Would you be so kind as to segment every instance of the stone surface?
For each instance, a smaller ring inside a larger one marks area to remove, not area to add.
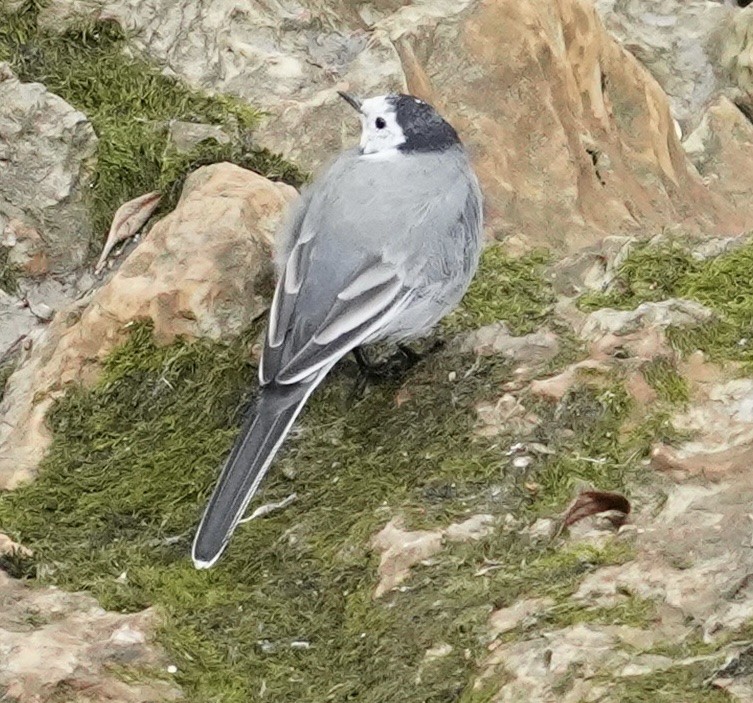
[[[218,143],[223,144],[230,143],[231,137],[223,126],[174,120],[170,123],[168,135],[168,145],[178,151],[187,152],[205,140],[213,140]]]
[[[562,372],[550,377],[531,381],[530,390],[534,395],[558,401],[562,399],[567,393],[585,374],[602,373],[607,373],[610,369],[609,365],[595,359],[588,359],[571,365]]]
[[[498,400],[480,403],[476,407],[479,425],[476,431],[480,436],[489,437],[504,433],[510,433],[519,438],[530,435],[539,423],[539,418],[534,414],[528,411],[520,399],[510,393],[505,393]]]
[[[725,35],[721,60],[723,66],[730,76],[738,92],[734,97],[749,115],[753,115],[753,8],[749,4],[747,8],[736,13],[732,22],[730,29]]]
[[[720,480],[730,476],[734,477],[741,466],[753,458],[753,378],[737,379],[693,384],[694,402],[687,410],[673,417],[673,425],[679,430],[687,433],[692,439],[677,446],[657,445],[652,454],[652,466],[656,469],[668,472],[678,480],[698,476],[713,480]]]
[[[472,153],[485,191],[488,230],[516,250],[536,244],[572,250],[618,232],[646,232],[677,221],[691,228],[737,234],[745,227],[745,217],[705,185],[681,149],[665,93],[646,69],[607,33],[590,0],[535,0],[523,4],[514,0],[435,0],[406,4],[399,2],[327,3],[311,0],[285,5],[239,5],[231,0],[215,2],[210,13],[191,2],[120,0],[60,0],[42,12],[41,23],[59,30],[76,11],[116,20],[128,30],[134,46],[165,69],[206,90],[236,94],[270,115],[255,133],[258,141],[307,167],[317,168],[343,146],[355,144],[359,123],[334,91],[344,89],[367,95],[405,89],[436,104],[456,126]]]
[[[504,637],[489,644],[490,653],[476,686],[495,680],[501,685],[493,701],[529,701],[539,703],[554,702],[551,691],[560,686],[568,692],[562,700],[578,703],[582,701],[620,702],[611,692],[622,678],[642,677],[672,667],[694,666],[707,660],[720,662],[717,685],[729,691],[736,700],[747,700],[752,690],[745,665],[733,664],[741,655],[735,634],[753,618],[753,591],[748,578],[753,568],[752,527],[748,508],[753,497],[753,472],[749,461],[739,463],[735,475],[713,486],[701,483],[667,486],[667,500],[658,512],[648,506],[635,517],[631,540],[636,555],[624,564],[602,567],[586,575],[567,605],[611,611],[635,597],[654,604],[644,626],[634,627],[599,624],[578,624],[560,629],[537,624],[536,617],[554,606],[553,602],[524,599],[492,614],[489,626],[493,637]],[[649,651],[666,644],[674,647],[692,638],[699,630],[705,642],[719,645],[719,652],[686,660]],[[503,635],[523,623],[530,623],[525,633],[510,640]],[[729,665],[721,667],[726,655]]]
[[[679,299],[671,299],[655,303],[643,303],[633,310],[623,311],[606,308],[594,312],[589,315],[580,333],[584,339],[594,341],[609,335],[626,336],[644,328],[661,328],[697,324],[711,321],[714,317],[714,313],[704,306],[694,301]]]
[[[402,528],[402,522],[398,519],[393,519],[372,539],[371,547],[381,553],[379,568],[380,581],[375,590],[374,597],[379,598],[403,582],[408,578],[411,567],[437,554],[442,548],[442,531],[407,531]]]
[[[669,96],[674,117],[679,121],[685,133],[689,131],[688,127],[696,123],[704,108],[731,84],[722,68],[720,59],[723,45],[736,11],[727,3],[703,0],[596,0],[596,6],[608,30],[615,35],[632,54],[645,65]]]
[[[85,199],[92,177],[97,140],[93,129],[86,117],[38,83],[21,83],[9,71],[5,63],[0,68],[0,211],[0,245],[17,250],[13,255],[31,273],[72,270],[83,262],[91,234],[88,211]]]
[[[547,610],[552,607],[555,603],[551,598],[537,598],[518,601],[512,606],[496,610],[491,614],[489,622],[490,628],[495,635],[503,634],[516,628],[530,618]]]
[[[559,343],[557,335],[547,330],[540,330],[532,334],[520,336],[513,336],[504,322],[498,322],[483,327],[468,334],[462,342],[461,350],[465,352],[471,352],[481,356],[500,355],[517,362],[524,362],[529,365],[533,365],[551,360],[559,352]]]
[[[724,193],[728,200],[743,212],[749,212],[750,194],[753,189],[753,169],[749,168],[753,160],[753,123],[732,101],[725,97],[720,97],[707,111],[698,127],[688,137],[683,146],[702,176],[713,185],[716,191]]]
[[[295,196],[294,188],[271,182],[254,173],[228,164],[220,164],[199,169],[188,179],[176,210],[154,226],[105,286],[61,312],[47,328],[36,330],[29,336],[33,345],[9,380],[0,410],[0,488],[10,488],[31,477],[50,440],[44,417],[54,398],[59,396],[68,384],[94,380],[102,358],[125,337],[129,321],[151,318],[158,342],[170,342],[175,336],[225,338],[238,334],[266,309],[268,294],[271,290],[271,243],[286,204]]]
[[[150,611],[126,615],[105,612],[88,594],[66,593],[55,588],[29,588],[23,582],[12,580],[0,570],[0,689],[4,698],[21,703],[54,703],[65,700],[80,703],[115,701],[122,703],[154,703],[181,699],[178,687],[166,680],[149,680],[148,671],[167,668],[165,656],[150,643],[154,627],[154,613]],[[141,668],[145,673],[144,681],[124,680],[117,676],[117,667],[125,664],[135,671]]]
[[[400,585],[409,578],[411,567],[433,557],[442,550],[445,539],[451,542],[461,542],[474,541],[488,536],[493,532],[495,519],[492,515],[481,514],[470,517],[463,522],[450,524],[447,528],[429,531],[423,530],[413,531],[405,530],[401,518],[394,518],[371,539],[371,548],[381,553],[378,571],[380,579],[374,593],[374,598],[379,598]]]
[[[6,535],[0,532],[0,556],[11,554],[15,552],[28,556],[31,555],[31,551],[25,547],[15,542]]]

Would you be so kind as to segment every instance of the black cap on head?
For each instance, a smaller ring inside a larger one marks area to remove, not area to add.
[[[406,142],[399,147],[400,151],[407,152],[421,152],[442,151],[461,143],[454,128],[443,119],[431,105],[413,96],[402,94],[390,96],[390,100],[395,107],[396,119],[405,136]]]

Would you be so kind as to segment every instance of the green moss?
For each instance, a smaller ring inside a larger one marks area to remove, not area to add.
[[[657,245],[646,242],[638,243],[620,267],[607,292],[587,293],[578,299],[578,306],[586,312],[606,307],[626,310],[636,308],[640,303],[660,301],[677,295],[682,283],[687,275],[700,269],[702,263],[694,259],[685,246],[676,241],[668,241]]]
[[[529,544],[517,534],[500,531],[471,544],[449,544],[432,563],[415,567],[403,590],[373,601],[378,557],[368,549],[369,537],[395,514],[403,514],[409,525],[426,528],[462,519],[475,512],[539,511],[543,503],[560,508],[567,476],[552,476],[556,462],[550,459],[523,472],[513,470],[510,457],[500,449],[516,439],[503,435],[490,440],[475,438],[474,404],[495,397],[510,368],[496,358],[476,359],[444,351],[413,370],[407,380],[408,400],[396,407],[397,384],[370,386],[364,399],[352,402],[353,366],[345,364],[312,399],[298,437],[291,439],[265,484],[260,501],[276,501],[295,491],[299,499],[284,511],[240,528],[218,569],[196,572],[187,558],[192,533],[220,463],[233,438],[243,407],[243,389],[253,383],[255,372],[246,352],[255,330],[232,345],[204,342],[156,347],[147,326],[135,325],[127,342],[107,359],[102,380],[92,389],[71,388],[48,417],[55,439],[36,481],[0,498],[0,528],[33,549],[40,578],[65,588],[90,590],[106,607],[130,611],[153,605],[164,615],[161,638],[179,669],[178,678],[191,700],[256,701],[263,681],[271,701],[360,699],[369,703],[470,700],[477,662],[484,657],[489,611],[535,593],[565,599],[587,573],[600,565],[621,563],[632,556],[630,548],[616,541],[601,548]],[[576,391],[552,413],[553,423],[578,435],[555,444],[556,427],[550,428],[552,446],[573,451],[576,474],[593,470],[579,455],[610,456],[611,487],[619,484],[617,462],[625,462],[614,423],[628,411],[626,398],[615,388]],[[454,651],[416,685],[425,650],[443,641],[452,645]],[[541,481],[543,498],[534,501],[524,484],[531,480]],[[309,642],[309,649],[294,648],[295,641]]]
[[[543,615],[536,624],[536,628],[556,629],[565,628],[580,623],[590,623],[604,625],[622,625],[640,628],[650,628],[657,617],[657,611],[656,604],[650,600],[631,595],[620,602],[609,607],[601,606],[589,606],[566,600],[561,602]],[[632,554],[628,549],[624,561]]]
[[[692,665],[675,667],[664,671],[658,671],[646,675],[621,679],[619,684],[611,688],[610,695],[622,703],[692,703],[731,703],[734,699],[729,694],[706,683],[706,679],[718,668],[719,662],[699,662]]]
[[[550,319],[555,297],[550,284],[544,277],[544,268],[549,259],[548,252],[535,251],[518,258],[508,256],[500,246],[489,246],[483,252],[477,275],[458,310],[446,319],[445,328],[453,331],[476,328],[501,320],[505,322],[514,334],[524,334],[532,332]]]
[[[99,138],[96,172],[91,197],[94,230],[101,238],[108,229],[114,212],[123,202],[156,189],[166,190],[171,196],[162,203],[161,212],[171,207],[178,190],[175,185],[189,170],[199,165],[228,159],[266,175],[298,185],[305,179],[305,174],[276,156],[252,146],[248,134],[256,124],[260,113],[239,100],[224,96],[208,96],[164,75],[142,59],[125,54],[126,36],[114,22],[83,23],[60,34],[44,32],[37,27],[37,15],[44,2],[28,0],[16,11],[0,10],[0,60],[7,60],[22,81],[39,81],[89,117]],[[179,156],[167,150],[169,121],[174,119],[222,125],[241,136],[231,146],[224,146],[211,142],[200,145],[197,153]]]
[[[594,384],[584,383],[572,389],[559,404],[539,400],[530,406],[543,419],[537,431],[537,440],[551,449],[553,453],[538,459],[536,479],[540,487],[536,505],[537,512],[553,511],[570,501],[580,485],[592,485],[604,490],[626,491],[636,469],[635,457],[647,453],[651,441],[641,436],[637,450],[634,441],[625,442],[621,429],[630,415],[634,405],[618,378],[607,378]]]
[[[715,360],[731,360],[743,362],[747,366],[753,365],[753,280],[749,274],[753,265],[753,240],[732,251],[704,261],[694,258],[690,252],[677,242],[666,242],[654,245],[644,244],[637,247],[619,269],[607,292],[583,295],[578,302],[585,311],[607,306],[619,309],[631,309],[643,302],[679,297],[694,300],[712,309],[719,316],[716,321],[696,326],[668,329],[668,337],[675,347],[684,352],[701,349]],[[666,390],[675,395],[680,389],[676,387]]]
[[[644,365],[641,370],[647,382],[657,393],[659,400],[672,405],[686,405],[689,401],[689,390],[687,382],[679,372],[673,360],[667,357],[658,357]]]
[[[16,292],[18,283],[17,282],[18,275],[15,267],[8,262],[8,258],[10,250],[6,247],[0,246],[0,290],[4,291],[7,293],[12,294]]]

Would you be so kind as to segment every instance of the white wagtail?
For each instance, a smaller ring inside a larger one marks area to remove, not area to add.
[[[339,93],[358,113],[363,127],[359,147],[342,152],[312,185],[302,192],[277,243],[277,263],[279,278],[271,306],[259,374],[261,386],[254,413],[245,421],[210,498],[193,543],[192,556],[196,568],[209,568],[218,560],[283,441],[310,395],[339,360],[360,346],[378,341],[399,342],[424,335],[459,303],[476,270],[482,243],[482,197],[475,173],[455,130],[427,103],[412,96],[392,94],[361,101],[349,94]]]

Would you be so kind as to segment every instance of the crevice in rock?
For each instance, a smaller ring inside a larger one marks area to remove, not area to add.
[[[602,186],[606,186],[606,182],[602,176],[599,169],[598,162],[599,157],[600,153],[597,149],[593,148],[586,148],[586,152],[590,155],[592,163],[594,167],[595,174]]]

